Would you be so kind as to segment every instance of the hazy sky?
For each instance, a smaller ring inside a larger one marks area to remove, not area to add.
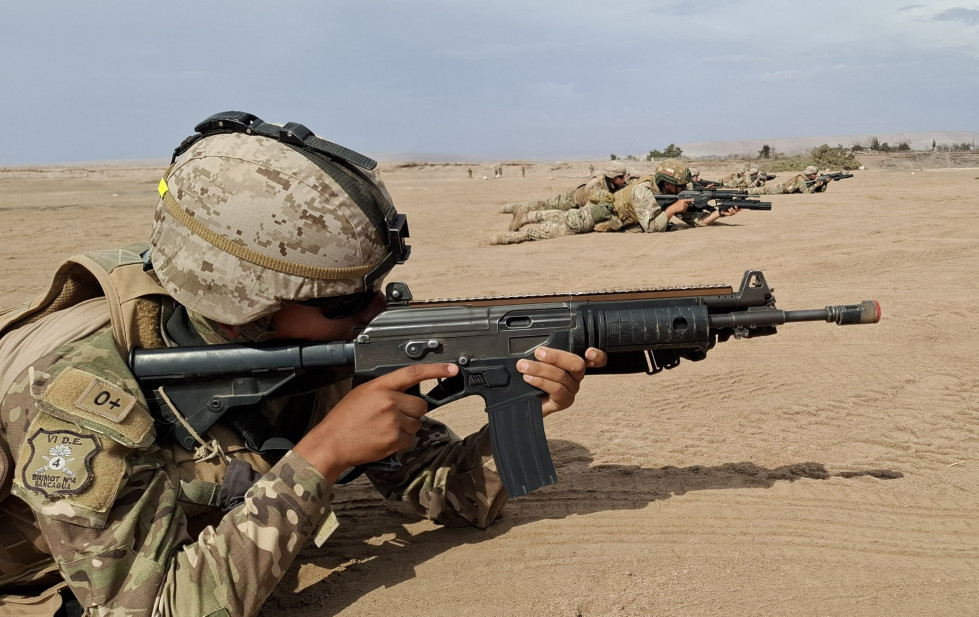
[[[5,0],[0,18],[0,165],[165,157],[206,115],[230,109],[249,111],[270,122],[298,121],[331,140],[368,154],[431,153],[474,158],[576,158],[660,149],[669,143],[905,131],[976,130],[979,87],[979,5],[940,0],[919,4],[874,0],[824,0],[820,2],[624,0],[367,1],[281,0],[276,2],[181,0],[153,3],[125,0],[43,1]]]

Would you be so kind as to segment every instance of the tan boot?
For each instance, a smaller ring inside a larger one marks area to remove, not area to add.
[[[516,232],[523,226],[532,222],[529,216],[531,211],[529,205],[525,204],[518,207],[513,213],[513,218],[509,226],[509,230],[512,232]]]
[[[504,245],[521,243],[530,239],[525,233],[517,232],[501,232],[494,235],[489,244],[496,245]]]

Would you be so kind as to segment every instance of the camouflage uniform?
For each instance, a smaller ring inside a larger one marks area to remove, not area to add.
[[[759,188],[749,188],[748,193],[758,195],[784,194],[793,193],[801,193],[808,194],[825,191],[826,184],[817,187],[816,185],[806,185],[809,181],[805,174],[797,174],[788,181],[778,184],[770,185]]]
[[[668,231],[669,227],[669,220],[663,208],[654,196],[663,194],[651,175],[632,183],[623,190],[616,194],[614,201],[615,215],[605,223],[596,226],[596,231],[612,231],[627,230],[637,225],[643,232],[651,233]],[[674,215],[691,227],[704,226],[700,223],[701,213],[692,213],[682,212]]]
[[[594,231],[597,223],[607,220],[614,210],[609,200],[584,207],[565,210],[531,210],[522,215],[519,229],[497,234],[492,239],[491,244],[513,244],[528,241],[548,239]]]
[[[638,229],[648,232],[668,231],[668,219],[655,198],[661,192],[655,181],[656,176],[646,176],[627,185],[612,196],[613,201],[567,211],[558,210],[530,212],[527,219],[533,222],[522,226],[519,230],[495,235],[493,244],[513,244],[595,231],[604,232]],[[657,167],[657,175],[668,169],[669,176],[676,173],[684,176],[683,185],[689,177],[687,167],[678,161],[667,159]],[[704,226],[700,222],[702,213],[683,213],[675,215],[690,226]]]
[[[589,204],[611,201],[611,195],[621,188],[615,185],[610,179],[616,175],[626,173],[626,167],[620,163],[614,162],[609,164],[603,174],[591,178],[588,182],[568,190],[567,192],[547,199],[507,204],[501,209],[501,213],[515,213],[519,210],[525,211],[548,210],[566,210],[585,207]]]
[[[719,180],[714,181],[701,179],[699,170],[691,167],[689,170],[691,178],[697,178],[696,180],[692,180],[685,185],[686,190],[705,190],[708,186],[712,185],[719,188],[723,185],[723,181]]]
[[[490,244],[509,244],[532,240],[547,239],[593,231],[595,224],[605,220],[611,215],[613,195],[623,187],[615,184],[613,178],[627,174],[624,164],[613,161],[607,166],[604,174],[596,177],[562,195],[546,200],[516,204],[509,227],[509,233],[495,234]]]
[[[766,181],[757,168],[751,168],[746,175],[745,178],[744,188],[756,188],[765,187]]]
[[[188,451],[158,433],[150,409],[125,361],[130,347],[155,347],[228,341],[211,319],[193,309],[212,307],[257,340],[267,325],[261,316],[283,298],[327,296],[355,288],[358,282],[344,277],[358,262],[373,266],[381,256],[365,252],[375,231],[347,196],[354,188],[327,184],[305,157],[297,160],[295,173],[276,173],[300,155],[287,147],[273,152],[265,145],[220,173],[251,175],[240,192],[267,191],[264,197],[202,190],[214,181],[207,165],[225,166],[229,158],[189,149],[164,178],[179,187],[174,201],[164,181],[154,229],[153,270],[144,273],[139,247],[97,253],[75,260],[86,268],[60,268],[49,293],[27,312],[13,314],[0,341],[0,444],[9,444],[10,461],[0,454],[0,472],[12,471],[10,494],[0,484],[0,614],[21,609],[50,616],[61,604],[57,591],[66,587],[89,614],[255,615],[313,533],[324,541],[336,524],[331,509],[333,487],[314,466],[293,451],[259,455],[247,448],[241,436],[221,421],[199,436],[196,451]],[[367,464],[366,475],[385,498],[403,501],[441,524],[489,526],[507,499],[493,463],[487,428],[461,440],[437,422],[425,417],[412,449],[396,454],[398,464]],[[224,259],[214,236],[205,250],[197,234],[176,242],[181,225],[160,226],[160,221],[190,213],[183,223],[193,226],[216,215],[214,229],[230,220],[214,214],[213,206],[228,200],[239,229],[228,234],[281,234],[281,242],[270,242],[263,260],[278,267],[309,259],[296,274],[269,270],[238,259]],[[351,388],[350,379],[325,386],[313,393],[273,401],[267,412],[269,422],[286,435],[302,434],[320,420]],[[208,138],[241,155],[250,151],[260,138],[234,134]],[[179,289],[186,301],[163,289],[193,270],[197,277]],[[331,258],[341,273],[331,281],[313,264]],[[348,218],[323,219],[324,197]],[[205,293],[207,284],[235,283],[217,295]],[[181,164],[189,162],[195,177],[180,179]],[[249,283],[270,293],[244,296]],[[299,184],[283,200],[281,186]],[[281,215],[290,206],[301,212],[295,217]],[[281,197],[273,209],[261,200]],[[224,269],[237,273],[231,278],[214,274]],[[297,228],[308,244],[295,242]],[[333,234],[332,244],[315,244]]]
[[[501,209],[502,213],[515,213],[521,210],[526,211],[555,210],[567,210],[584,207],[590,203],[597,203],[611,200],[611,194],[618,190],[603,174],[593,178],[586,183],[573,188],[564,193],[547,199],[509,204]]]
[[[749,180],[742,169],[736,172],[722,178],[720,181],[722,188],[745,188]]]
[[[105,301],[97,299],[54,313],[3,338],[4,394],[0,402],[0,423],[13,455],[15,476],[11,496],[0,502],[0,512],[12,523],[4,532],[0,560],[4,592],[55,584],[62,577],[83,606],[118,612],[144,610],[153,605],[160,614],[255,614],[330,509],[333,487],[305,460],[289,451],[277,461],[252,454],[234,432],[220,425],[209,431],[195,456],[171,442],[155,443],[153,420],[112,334]],[[367,475],[385,497],[402,501],[441,524],[486,526],[495,519],[506,499],[493,464],[487,429],[460,441],[444,425],[426,418],[414,450],[399,455],[400,469],[378,464],[368,466]],[[224,514],[217,499],[228,467],[223,458],[247,460],[261,477],[244,495],[243,503]],[[305,414],[305,424],[311,425],[351,388],[348,381],[323,388]],[[213,341],[220,334],[203,326],[206,318],[192,320],[199,334]],[[298,410],[292,407],[288,421],[295,424]],[[304,402],[283,400],[275,408]]]

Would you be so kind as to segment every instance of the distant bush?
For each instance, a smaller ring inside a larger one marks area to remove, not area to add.
[[[971,144],[968,142],[963,142],[959,144],[942,144],[932,147],[937,151],[951,152],[966,151],[970,151],[973,149]]]
[[[656,158],[678,158],[682,157],[683,153],[682,149],[671,142],[663,151],[657,150],[651,150],[646,157],[646,161],[651,161]]]
[[[861,164],[856,159],[852,151],[842,146],[833,147],[824,144],[812,150],[809,154],[787,157],[783,157],[766,164],[767,171],[775,172],[800,170],[810,165],[814,165],[820,169],[847,170],[857,169]]]

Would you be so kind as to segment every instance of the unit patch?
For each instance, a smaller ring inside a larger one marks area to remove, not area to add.
[[[95,435],[85,435],[69,430],[52,430],[38,429],[27,441],[29,452],[28,460],[22,468],[21,480],[24,486],[49,498],[54,496],[79,494],[87,488],[93,479],[92,460],[102,448]]]

